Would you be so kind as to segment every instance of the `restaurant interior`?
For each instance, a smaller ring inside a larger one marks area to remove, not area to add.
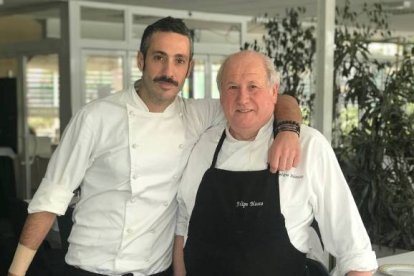
[[[315,32],[316,48],[312,64],[314,71],[304,76],[301,94],[305,99],[314,98],[314,108],[308,108],[306,104],[301,105],[305,123],[317,128],[335,146],[339,146],[338,137],[345,132],[339,133],[336,128],[345,130],[358,122],[357,104],[350,107],[340,100],[335,102],[334,85],[337,79],[333,53],[339,48],[335,44],[335,27],[342,27],[335,20],[335,8],[347,5],[356,10],[362,10],[365,3],[369,6],[381,5],[381,9],[388,13],[389,24],[383,32],[393,31],[391,36],[370,38],[365,45],[369,52],[368,58],[395,65],[389,67],[389,72],[398,70],[398,62],[410,55],[409,59],[414,60],[414,0],[323,1],[319,0],[278,1],[270,0],[197,1],[129,0],[66,0],[62,1],[42,0],[0,0],[0,249],[0,274],[5,276],[27,214],[27,207],[44,176],[49,161],[60,140],[62,133],[73,115],[87,103],[126,88],[142,76],[136,65],[137,50],[144,28],[152,22],[167,15],[182,18],[194,34],[194,69],[180,93],[183,98],[220,98],[215,79],[221,63],[226,56],[243,48],[247,43],[260,42],[267,32],[265,24],[272,18],[276,20],[284,17],[288,9],[300,7],[306,8],[301,17],[303,28],[313,27]],[[58,275],[63,264],[72,222],[73,208],[68,208],[67,214],[58,217],[46,239],[42,244],[27,275]],[[405,236],[409,242],[401,243],[373,244],[380,265],[391,271],[390,265],[407,266],[403,275],[414,275],[414,232]],[[406,151],[403,163],[408,169],[408,189],[404,194],[414,194],[414,140]],[[411,96],[402,107],[405,114],[414,118],[414,86],[409,86]],[[327,252],[321,261],[328,270],[334,269],[336,259]],[[406,206],[412,213],[405,213],[408,218],[399,218],[414,223],[414,200]],[[339,104],[342,110],[339,116],[342,121],[336,121],[331,111]],[[404,131],[406,137],[413,137],[413,121]],[[365,23],[363,18],[359,18],[360,25],[351,27],[352,31]],[[387,75],[381,75],[377,80],[384,80]],[[396,207],[408,202],[396,202]],[[403,235],[397,231],[388,235]],[[345,87],[346,78],[342,77],[341,81]],[[72,207],[76,204],[76,192]]]

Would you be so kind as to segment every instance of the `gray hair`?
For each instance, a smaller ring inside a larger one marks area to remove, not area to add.
[[[232,57],[241,53],[252,54],[257,54],[262,57],[263,62],[267,75],[268,79],[268,83],[270,87],[276,84],[277,85],[279,86],[280,82],[280,76],[275,67],[273,62],[271,58],[266,55],[262,53],[251,50],[244,50],[230,55],[224,60],[218,71],[216,79],[216,83],[219,90],[220,92],[224,68],[231,57]]]

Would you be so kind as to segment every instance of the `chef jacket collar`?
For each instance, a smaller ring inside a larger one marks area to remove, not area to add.
[[[264,138],[268,139],[269,135],[273,130],[273,123],[274,119],[273,114],[271,117],[265,125],[261,127],[259,131],[254,140],[255,141]],[[238,140],[232,136],[229,130],[229,126],[227,123],[226,130],[226,138],[229,140],[227,141],[232,143],[236,142],[240,142],[242,141]],[[245,141],[248,142],[250,141]]]

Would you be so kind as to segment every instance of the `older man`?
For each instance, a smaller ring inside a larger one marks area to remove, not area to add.
[[[250,51],[243,51],[232,55],[224,62],[217,77],[222,106],[227,120],[227,126],[214,127],[203,135],[193,150],[179,189],[180,212],[177,226],[174,264],[176,275],[189,275],[264,276],[269,275],[297,276],[306,275],[306,253],[310,251],[310,226],[314,218],[318,221],[325,248],[336,257],[340,273],[355,276],[369,275],[377,267],[375,255],[353,199],[330,145],[318,131],[303,125],[300,140],[303,157],[297,168],[274,174],[267,169],[267,152],[275,134],[273,111],[277,99],[278,77],[271,61],[264,55]],[[185,235],[187,239],[183,250]]]

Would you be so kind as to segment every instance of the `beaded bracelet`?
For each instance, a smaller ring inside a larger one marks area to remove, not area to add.
[[[300,125],[298,122],[289,120],[285,120],[276,123],[275,128],[277,132],[286,131],[290,131],[295,132],[299,137],[300,135]]]

